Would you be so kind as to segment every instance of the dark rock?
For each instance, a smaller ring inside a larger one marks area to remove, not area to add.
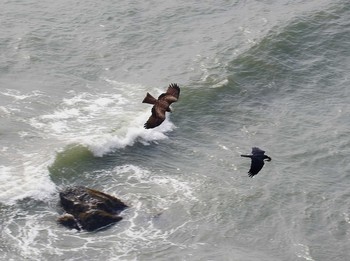
[[[115,214],[111,214],[101,210],[93,210],[85,213],[82,213],[79,215],[79,219],[83,225],[83,228],[89,231],[92,231],[98,229],[98,228],[106,226],[119,221],[123,218]]]
[[[58,220],[59,223],[70,228],[81,229],[92,231],[117,222],[123,218],[119,216],[121,211],[128,207],[122,201],[112,196],[96,190],[78,186],[79,187],[70,187],[59,193],[61,205],[68,214],[61,216]]]
[[[80,228],[76,219],[75,219],[73,215],[69,214],[64,214],[58,218],[58,223],[72,229],[75,229],[80,230]]]

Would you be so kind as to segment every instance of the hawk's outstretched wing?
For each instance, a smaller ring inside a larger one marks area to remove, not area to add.
[[[168,106],[172,105],[170,104],[177,101],[180,93],[180,89],[178,85],[176,84],[170,84],[166,92],[167,93],[162,93],[158,98],[159,101],[164,101],[169,104],[168,105]]]
[[[152,107],[152,114],[144,125],[145,128],[147,129],[154,128],[160,125],[165,119],[165,111],[162,112],[162,110],[157,110],[156,105]]]
[[[170,84],[166,92],[166,95],[170,95],[175,97],[177,99],[179,98],[180,90],[179,86],[176,84]]]

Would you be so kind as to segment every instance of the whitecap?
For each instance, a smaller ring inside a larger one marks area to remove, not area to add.
[[[0,202],[10,205],[15,203],[18,200],[26,198],[32,198],[36,200],[41,200],[45,201],[49,199],[49,195],[56,191],[56,187],[50,179],[47,172],[47,162],[38,165],[31,161],[27,161],[21,165],[8,167],[10,166],[0,166],[0,181],[1,185],[0,196]],[[26,155],[28,158],[36,156],[34,155]]]
[[[119,133],[109,133],[94,135],[90,135],[77,139],[78,142],[88,147],[96,157],[101,157],[109,153],[113,152],[117,149],[125,148],[127,146],[133,146],[136,142],[140,142],[145,145],[149,145],[151,141],[152,142],[168,138],[165,133],[172,130],[174,126],[167,118],[161,126],[154,129],[149,129],[147,130],[142,127],[143,123],[136,119],[132,125],[125,128],[119,129]]]

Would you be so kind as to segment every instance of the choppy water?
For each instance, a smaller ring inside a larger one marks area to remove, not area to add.
[[[350,150],[349,121],[350,103],[350,3],[346,1],[203,1],[118,1],[32,1],[4,1],[0,3],[0,87],[0,212],[1,216],[0,259],[5,260],[308,260],[350,260],[350,164],[348,158]],[[123,212],[123,221],[105,230],[90,233],[68,230],[55,224],[60,211],[57,192],[67,185],[85,185],[117,196],[132,207]],[[173,81],[181,86],[180,100],[173,105],[173,112],[159,128],[148,130],[141,128],[150,114],[150,105],[140,103],[147,91],[158,96]],[[248,178],[249,160],[240,157],[240,153],[249,153],[252,146],[262,147],[272,159],[254,179]]]

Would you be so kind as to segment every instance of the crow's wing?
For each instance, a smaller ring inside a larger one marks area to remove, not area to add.
[[[249,176],[249,177],[253,177],[254,175],[258,174],[258,173],[262,168],[264,165],[264,161],[258,158],[252,157],[251,162],[251,166],[249,172],[248,170]]]
[[[257,147],[253,147],[252,150],[252,154],[255,155],[264,155],[265,151],[264,151]]]

